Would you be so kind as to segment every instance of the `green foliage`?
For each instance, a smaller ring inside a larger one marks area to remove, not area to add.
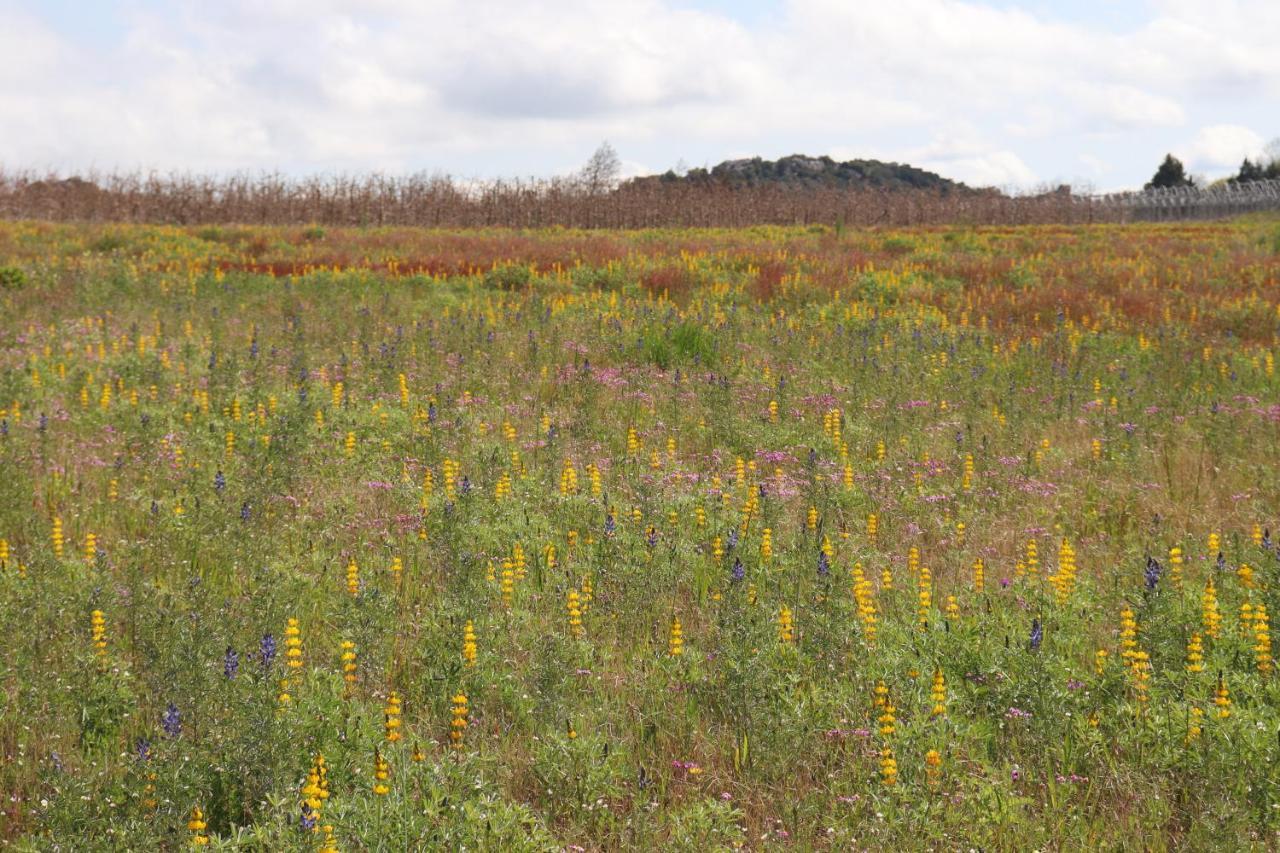
[[[642,340],[645,360],[663,371],[678,365],[699,364],[706,366],[714,366],[716,350],[714,336],[707,330],[693,323],[685,322],[672,327],[652,328],[646,331]]]
[[[21,268],[14,266],[0,266],[0,289],[7,290],[19,290],[25,287],[28,281],[25,273]]]
[[[517,291],[527,288],[533,279],[533,273],[527,266],[516,264],[506,264],[496,267],[484,273],[482,280],[485,287],[490,289],[502,291]]]
[[[1182,162],[1171,154],[1167,154],[1150,181],[1144,185],[1144,189],[1162,189],[1193,186],[1193,182],[1186,174]]]
[[[885,239],[882,245],[882,250],[887,253],[893,255],[906,255],[912,253],[915,248],[914,242],[909,239],[902,237],[890,237]]]
[[[633,179],[633,183],[642,184],[650,182],[703,184],[709,182],[752,186],[776,184],[797,188],[823,186],[896,190],[922,189],[946,192],[965,189],[964,185],[911,165],[863,159],[840,162],[826,156],[814,157],[796,154],[770,161],[757,157],[722,162],[710,169],[694,168],[681,175],[671,171],[659,176]]]
[[[743,816],[739,810],[727,802],[709,798],[695,801],[669,813],[666,844],[670,849],[681,851],[731,850],[739,848],[745,842],[745,834],[740,822]]]

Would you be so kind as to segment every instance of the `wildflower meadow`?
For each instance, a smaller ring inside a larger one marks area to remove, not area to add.
[[[24,850],[279,850],[1262,849],[1280,844],[1280,684],[1268,625],[1280,610],[1280,226],[1260,218],[1229,223],[854,229],[819,226],[620,231],[0,224],[0,844]]]

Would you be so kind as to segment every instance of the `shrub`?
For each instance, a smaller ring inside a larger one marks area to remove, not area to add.
[[[23,288],[27,283],[27,277],[23,270],[14,266],[2,266],[0,269],[0,289],[9,290],[18,290]]]
[[[523,289],[529,285],[533,277],[529,267],[522,265],[509,264],[497,267],[485,273],[483,277],[483,283],[486,288],[505,291],[514,291]]]

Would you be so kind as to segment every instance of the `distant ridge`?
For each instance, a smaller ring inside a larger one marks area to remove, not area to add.
[[[841,162],[827,156],[815,157],[797,154],[770,161],[757,157],[724,161],[710,169],[695,168],[682,175],[669,171],[663,174],[633,179],[630,183],[642,185],[652,183],[718,184],[750,187],[766,185],[783,185],[798,188],[830,187],[856,189],[911,190],[929,190],[944,193],[973,191],[963,184],[945,178],[935,173],[906,164],[890,163],[872,159],[858,159]]]

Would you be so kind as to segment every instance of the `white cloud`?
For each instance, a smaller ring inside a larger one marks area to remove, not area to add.
[[[216,170],[278,168],[290,171],[440,168],[462,174],[547,174],[584,159],[601,139],[610,138],[628,163],[673,164],[680,156],[715,162],[737,152],[770,156],[798,152],[848,157],[875,156],[918,164],[973,184],[1028,185],[1102,155],[1096,173],[1140,183],[1169,146],[1202,127],[1182,148],[1194,169],[1226,168],[1280,116],[1280,53],[1272,44],[1280,26],[1280,2],[1157,0],[1146,23],[1127,34],[971,0],[914,0],[851,4],[838,0],[789,0],[766,27],[752,27],[723,14],[677,8],[674,0],[566,0],[544,4],[450,0],[230,0],[222,3],[141,1],[118,15],[125,35],[88,42],[61,34],[36,1],[0,0],[0,165]]]
[[[1214,125],[1202,128],[1189,143],[1175,148],[1175,153],[1192,169],[1219,172],[1225,169],[1234,170],[1246,157],[1256,159],[1263,153],[1265,142],[1262,136],[1247,127],[1236,125]]]

